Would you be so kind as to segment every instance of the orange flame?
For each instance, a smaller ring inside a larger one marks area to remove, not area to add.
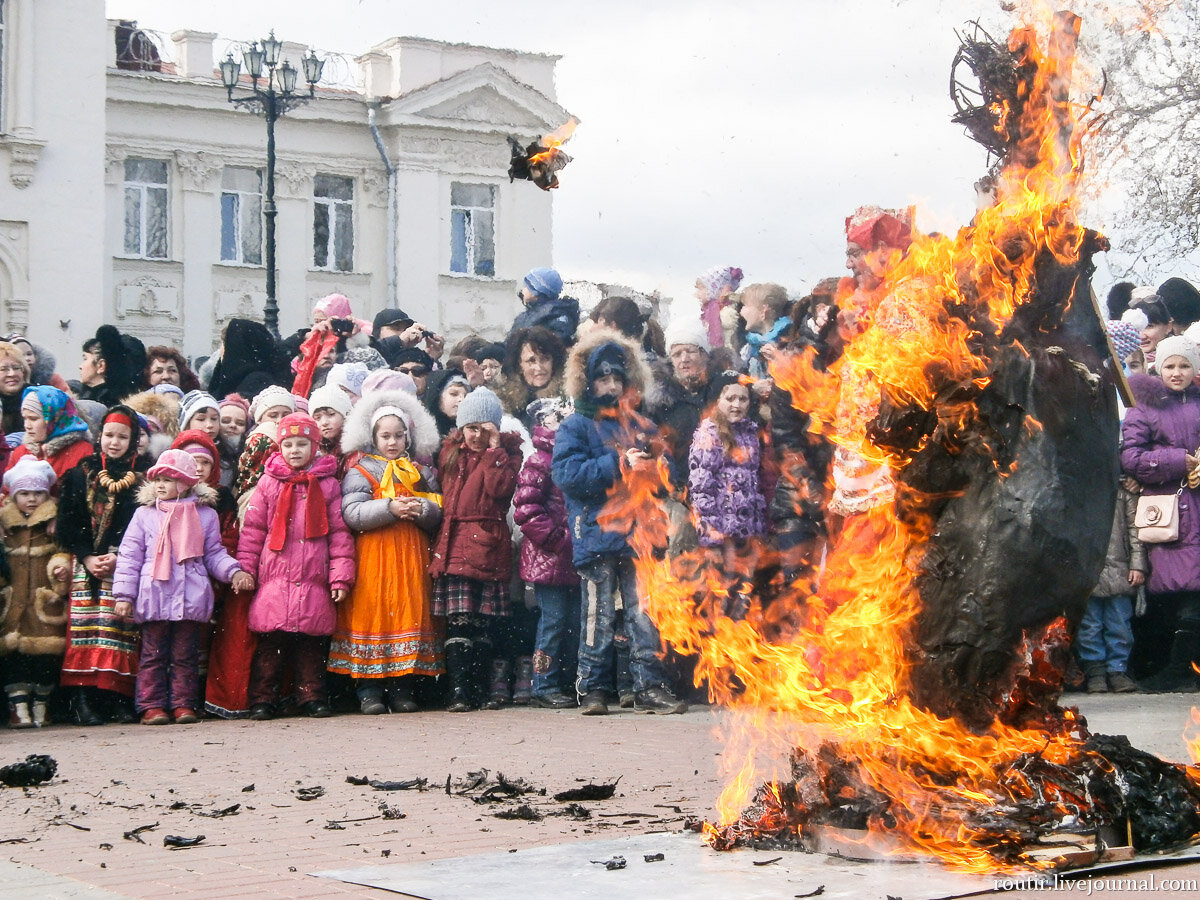
[[[816,759],[827,746],[854,765],[859,789],[889,797],[886,814],[870,814],[867,839],[887,852],[922,851],[965,871],[994,871],[1005,867],[990,850],[995,838],[969,825],[973,814],[1017,806],[1032,788],[1017,764],[1024,754],[1066,766],[1082,757],[1083,732],[1069,709],[1053,729],[1021,728],[996,722],[980,734],[916,706],[906,694],[915,650],[911,627],[921,603],[914,583],[931,522],[900,520],[889,503],[849,520],[871,540],[841,540],[829,550],[819,589],[799,580],[765,606],[755,597],[743,619],[722,614],[727,587],[698,553],[666,558],[669,518],[660,498],[670,486],[666,463],[626,472],[600,520],[605,527],[631,530],[642,598],[666,643],[697,658],[695,684],[707,681],[713,700],[731,709],[722,763],[730,767],[728,783],[717,802],[720,825],[703,829],[713,846],[729,846],[730,831],[752,800],[761,825],[782,824],[800,834],[805,826],[782,810],[779,786],[791,780],[789,753]],[[866,326],[829,373],[814,369],[812,355],[777,354],[770,367],[774,378],[812,418],[812,430],[878,464],[899,468],[905,461],[869,440],[867,426],[879,410],[871,403],[847,403],[844,398],[880,397],[925,409],[934,408],[928,373],[933,366],[960,382],[987,383],[988,360],[978,357],[965,321],[945,314],[953,306],[981,307],[1001,327],[1031,295],[1036,256],[1047,251],[1066,264],[1078,261],[1084,232],[1076,220],[1075,198],[1081,155],[1074,107],[1069,100],[1071,34],[1040,45],[1032,28],[1014,30],[1008,45],[1038,67],[1035,85],[1022,110],[1022,141],[998,179],[997,201],[956,237],[919,236],[904,259],[878,260],[885,273],[880,287],[857,297]],[[1066,623],[1056,621],[1041,634],[1027,636],[1024,665],[1036,670],[1038,643],[1066,640]],[[941,430],[951,433],[971,411],[938,403]],[[1063,818],[1077,811],[1083,801],[1058,788],[1051,799]],[[1020,864],[1040,868],[1053,863],[1014,853]]]
[[[547,149],[530,157],[528,161],[531,166],[548,160],[554,156],[558,149],[572,137],[579,123],[573,115],[567,122],[554,131],[543,136],[540,143]]]

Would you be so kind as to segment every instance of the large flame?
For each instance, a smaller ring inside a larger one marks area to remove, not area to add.
[[[891,799],[885,814],[870,816],[867,830],[881,852],[920,851],[972,872],[997,870],[996,836],[972,828],[981,811],[1010,809],[1029,799],[1031,788],[1018,763],[1027,753],[1050,765],[1068,765],[1082,757],[1082,732],[1069,710],[1050,728],[1022,729],[997,722],[981,734],[915,706],[905,691],[914,650],[911,627],[920,602],[914,582],[930,521],[900,521],[889,503],[853,519],[874,538],[868,542],[840,541],[828,555],[818,591],[798,582],[765,607],[753,598],[744,619],[723,615],[729,588],[694,554],[671,560],[662,555],[670,524],[659,498],[669,477],[664,463],[656,469],[629,470],[609,504],[605,527],[632,527],[642,595],[666,642],[697,657],[696,684],[707,679],[713,699],[733,710],[723,761],[733,769],[718,802],[720,825],[706,828],[711,841],[722,843],[722,829],[737,822],[759,784],[769,782],[754,808],[794,829],[779,798],[790,750],[816,758],[826,746],[856,764],[859,793],[875,791]],[[878,407],[840,403],[844,385],[855,384],[872,395],[927,409],[933,406],[927,371],[935,365],[958,381],[985,380],[989,362],[975,353],[967,326],[944,311],[968,300],[962,286],[971,285],[973,304],[985,303],[992,322],[1001,327],[1030,296],[1036,255],[1049,249],[1064,265],[1077,262],[1085,232],[1076,221],[1076,192],[1080,169],[1080,132],[1072,120],[1079,110],[1068,99],[1075,34],[1069,26],[1043,41],[1031,27],[1014,30],[1008,42],[1039,73],[1022,109],[1021,142],[998,178],[996,201],[955,238],[920,235],[904,258],[875,260],[885,275],[878,289],[858,297],[867,326],[829,373],[816,371],[810,357],[782,355],[772,362],[772,375],[831,441],[897,469],[905,462],[869,439],[867,427]],[[1027,635],[1026,662],[1036,668],[1041,643],[1066,640],[1065,623],[1055,622],[1042,634]],[[1064,818],[1077,813],[1081,800],[1064,790],[1045,800]],[[1022,865],[1048,865],[1030,857],[1009,855]]]

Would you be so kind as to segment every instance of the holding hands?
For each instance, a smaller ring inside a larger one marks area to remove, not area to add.
[[[255,580],[253,576],[244,571],[238,571],[233,577],[231,585],[235,592],[249,592],[255,590]]]

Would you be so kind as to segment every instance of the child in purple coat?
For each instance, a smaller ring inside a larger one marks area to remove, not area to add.
[[[580,624],[580,580],[572,558],[573,551],[564,498],[560,489],[553,483],[550,472],[555,437],[559,424],[574,411],[571,402],[556,398],[534,400],[526,410],[533,427],[534,453],[526,460],[519,474],[513,501],[513,517],[525,537],[520,554],[520,576],[526,583],[533,584],[535,597],[540,610],[533,659],[533,686],[531,705],[554,709],[576,707],[576,700],[563,688],[573,689]]]
[[[253,590],[253,578],[241,570],[222,545],[218,515],[210,505],[213,490],[200,483],[194,459],[183,450],[166,450],[148,473],[149,482],[139,492],[140,507],[134,514],[120,545],[113,583],[114,615],[133,619],[141,625],[141,651],[135,689],[136,704],[145,725],[168,724],[170,709],[177,724],[195,723],[200,698],[199,654],[203,629],[213,614],[214,596],[210,577],[232,584],[235,590]]]
[[[702,420],[695,434],[689,455],[689,494],[700,545],[709,549],[711,560],[731,582],[731,600],[737,593],[737,586],[752,579],[758,552],[754,540],[765,532],[766,496],[762,447],[758,423],[750,414],[751,398],[749,389],[736,372],[728,371],[713,379],[710,390],[716,401],[710,416]],[[744,599],[733,603],[728,613],[735,616],[744,613]]]

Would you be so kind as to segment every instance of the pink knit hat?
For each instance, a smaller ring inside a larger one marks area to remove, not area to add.
[[[319,426],[311,416],[303,412],[294,412],[281,419],[278,424],[277,437],[278,442],[282,443],[286,438],[297,437],[305,437],[315,444],[319,444],[320,438]]]
[[[150,480],[163,476],[182,482],[190,486],[196,485],[200,481],[195,462],[191,454],[181,449],[169,449],[162,453],[153,467],[148,471],[147,476]]]
[[[350,300],[343,295],[338,293],[333,293],[322,298],[314,303],[313,310],[322,312],[331,318],[350,318],[352,314]]]

